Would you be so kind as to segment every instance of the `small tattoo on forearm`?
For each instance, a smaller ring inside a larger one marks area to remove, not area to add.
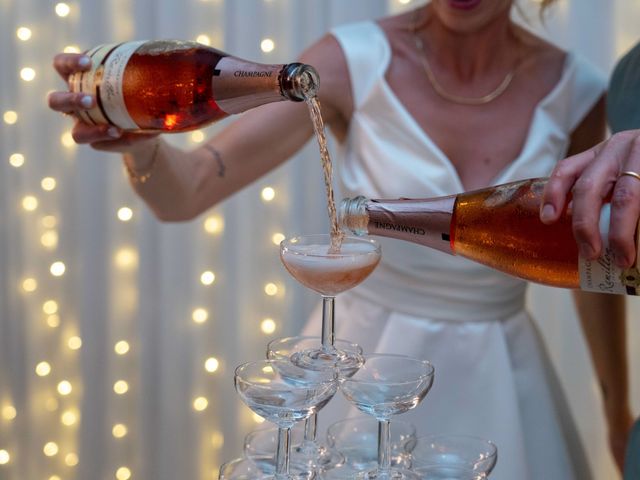
[[[212,146],[208,144],[204,145],[204,146],[213,156],[217,164],[218,168],[218,172],[217,172],[219,177],[224,177],[226,169],[226,167],[223,162],[222,157],[219,151]]]

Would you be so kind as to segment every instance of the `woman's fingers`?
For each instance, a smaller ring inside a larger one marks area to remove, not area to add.
[[[72,131],[72,136],[75,142],[81,144],[92,144],[98,142],[113,141],[122,137],[122,131],[114,127],[107,125],[91,125],[81,121],[77,121]]]
[[[49,107],[53,110],[64,113],[74,113],[80,110],[86,110],[92,108],[95,104],[95,99],[90,95],[78,92],[77,93],[56,91],[48,95],[48,101]]]
[[[85,71],[90,69],[91,65],[91,59],[85,54],[59,53],[54,57],[53,66],[62,78],[66,81],[71,74],[78,71]]]

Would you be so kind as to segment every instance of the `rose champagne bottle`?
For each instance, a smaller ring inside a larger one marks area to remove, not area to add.
[[[153,132],[180,132],[198,128],[226,117],[268,103],[285,100],[302,101],[315,96],[319,85],[319,76],[311,66],[299,63],[281,64],[260,64],[234,57],[210,47],[194,42],[168,41],[137,41],[118,44],[101,45],[86,52],[92,61],[91,71],[75,73],[68,79],[71,91],[96,95],[97,106],[80,114],[82,121],[93,124],[110,124],[125,130]]]
[[[545,225],[539,219],[539,208],[546,179],[529,179],[456,195],[425,199],[372,200],[361,197],[342,200],[339,213],[341,226],[356,234],[369,234],[405,240],[455,255],[459,255],[501,271],[530,281],[551,286],[600,292],[636,295],[640,279],[636,265],[623,271],[615,265],[606,241],[609,218],[609,204],[603,206],[600,223],[605,252],[597,261],[580,258],[572,230],[570,214],[565,211],[559,221],[551,225]]]

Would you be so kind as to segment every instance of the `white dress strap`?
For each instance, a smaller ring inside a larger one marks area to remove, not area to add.
[[[391,53],[389,44],[382,29],[371,20],[339,26],[331,30],[331,34],[337,39],[343,51],[346,61],[349,66],[350,76],[354,106],[357,110],[361,106],[375,85],[385,73],[391,58]]]

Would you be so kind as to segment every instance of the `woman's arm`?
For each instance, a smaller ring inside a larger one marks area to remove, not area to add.
[[[598,380],[602,390],[604,409],[608,427],[610,447],[618,467],[622,469],[627,436],[632,423],[628,395],[628,371],[627,358],[625,296],[575,291],[574,299]],[[572,140],[569,155],[589,149],[604,139],[605,131],[604,99],[601,99],[572,135]]]
[[[98,149],[123,153],[124,160],[132,176],[132,185],[158,218],[167,221],[182,221],[191,219],[249,184],[285,161],[298,151],[312,137],[313,129],[306,103],[280,102],[262,106],[245,113],[202,147],[188,152],[171,146],[157,137],[121,132],[101,126],[91,126],[77,121],[73,131],[74,139],[79,143],[87,143]],[[316,67],[320,77],[319,97],[325,122],[333,129],[340,129],[348,120],[352,103],[348,70],[341,50],[334,37],[327,35],[303,53],[300,60]],[[77,95],[66,92],[55,92],[50,98],[50,107],[58,111],[71,112],[88,107]],[[64,78],[77,69],[87,68],[77,64],[79,56],[59,55],[53,63]]]

